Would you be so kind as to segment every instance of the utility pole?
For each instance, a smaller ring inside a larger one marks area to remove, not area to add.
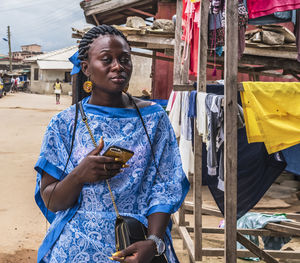
[[[11,44],[11,39],[10,26],[8,26],[7,32],[8,38],[9,54],[10,68],[10,72],[12,72],[12,59]]]

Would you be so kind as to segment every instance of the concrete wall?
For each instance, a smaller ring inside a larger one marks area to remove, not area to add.
[[[144,57],[132,55],[133,71],[131,79],[129,85],[129,93],[130,93],[135,96],[141,96],[142,94],[142,90],[144,89],[148,89],[146,90],[151,91],[152,82],[152,78],[150,78],[152,64],[152,60],[153,59]]]
[[[61,81],[63,81],[65,77],[65,72],[69,71],[67,70],[39,70],[39,80],[34,80],[34,69],[39,67],[38,66],[35,62],[31,66],[31,73],[30,90],[31,92],[41,94],[50,94],[54,93],[53,89],[53,85],[57,78],[62,82],[62,85],[63,90],[63,94],[68,94],[71,90],[72,92],[72,87],[70,83],[65,83]]]
[[[34,93],[41,94],[54,94],[53,86],[54,82],[44,81],[32,81],[30,85],[30,91]],[[63,94],[68,95],[69,92],[72,91],[72,85],[69,83],[62,83]]]

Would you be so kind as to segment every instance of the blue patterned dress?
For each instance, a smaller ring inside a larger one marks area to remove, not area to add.
[[[103,137],[105,144],[103,152],[110,146],[115,145],[134,151],[134,155],[127,163],[131,166],[109,180],[120,214],[134,217],[147,226],[147,216],[156,212],[174,213],[180,206],[188,191],[189,184],[183,171],[176,139],[167,115],[161,107],[156,104],[140,109],[148,131],[155,153],[155,160],[159,168],[159,174],[157,174],[149,143],[141,121],[135,109],[115,108],[91,105],[86,97],[83,101],[83,107],[96,141]],[[43,141],[40,155],[35,167],[37,174],[37,180],[35,198],[38,205],[51,224],[38,253],[38,262],[64,263],[77,262],[114,262],[108,259],[115,250],[114,224],[116,217],[111,198],[105,181],[94,184],[85,184],[74,207],[55,213],[46,210],[45,205],[40,195],[40,183],[42,170],[46,172],[56,179],[61,180],[77,166],[90,151],[94,149],[89,133],[79,114],[73,151],[65,173],[63,173],[70,149],[76,107],[72,106],[53,117],[47,128]],[[178,262],[172,246],[171,236],[169,227],[165,235],[166,249],[166,254],[170,262]]]

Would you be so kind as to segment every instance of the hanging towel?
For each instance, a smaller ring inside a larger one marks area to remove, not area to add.
[[[300,143],[300,83],[296,82],[243,82],[244,90],[241,94],[242,103],[244,111],[247,135],[249,143],[258,142],[264,142],[267,150],[269,154],[279,151]]]
[[[202,92],[198,92],[197,97],[197,118],[196,120],[197,128],[199,135],[202,135],[202,139],[204,143],[205,142],[207,141],[207,123],[206,108],[205,101],[207,94],[208,93]]]
[[[182,94],[181,92],[177,92],[176,96],[172,109],[169,114],[169,118],[175,133],[176,138],[180,137],[180,133],[181,129],[180,130],[181,122],[181,100]]]
[[[276,12],[280,12],[285,11],[299,9],[300,7],[300,0],[251,0],[247,0],[247,4],[249,16],[250,20],[251,19],[255,18],[272,14]]]
[[[208,175],[217,175],[217,170],[218,164],[217,153],[224,140],[223,113],[223,109],[221,105],[224,96],[222,95],[207,94],[205,102],[206,106],[207,122],[207,127],[208,131],[207,138],[207,159]],[[221,161],[219,165],[223,165]]]
[[[185,91],[183,92],[182,93],[181,112],[181,136],[182,136],[187,140],[191,141],[192,139],[192,133],[191,120],[188,116],[189,108],[189,103],[190,93],[191,92]]]
[[[190,173],[194,173],[194,156],[192,148],[192,141],[187,140],[183,137],[182,136],[180,137],[179,148],[180,154],[182,162],[182,168],[186,175],[187,175]]]
[[[294,220],[287,219],[284,214],[276,214],[272,215],[257,213],[250,212],[241,217],[237,222],[237,228],[248,229],[261,229],[265,227],[268,223],[291,222]],[[267,236],[263,236],[262,239],[264,243],[264,249],[269,250],[281,250],[282,246],[289,242],[292,239],[289,237],[279,237]],[[259,245],[259,241],[258,236],[245,235],[245,237],[257,245]],[[237,249],[245,249],[245,247],[239,243],[237,243]],[[252,257],[248,259],[253,259]]]
[[[166,111],[169,112],[172,110],[172,107],[174,103],[176,96],[176,92],[175,92],[172,90],[171,94],[170,94],[166,108]]]

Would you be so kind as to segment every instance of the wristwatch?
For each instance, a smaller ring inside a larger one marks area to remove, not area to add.
[[[165,244],[163,240],[158,237],[154,235],[151,235],[147,237],[147,240],[151,240],[155,242],[156,246],[157,254],[156,256],[159,256],[164,253],[165,249]]]

